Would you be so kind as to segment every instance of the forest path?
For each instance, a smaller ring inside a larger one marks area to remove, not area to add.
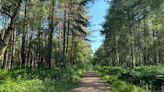
[[[106,87],[108,86],[104,83],[102,81],[94,72],[90,72],[86,73],[85,75],[83,75],[77,88],[75,88],[72,90],[70,91],[73,92],[110,92],[110,87]]]

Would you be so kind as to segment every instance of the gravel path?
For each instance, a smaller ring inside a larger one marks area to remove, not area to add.
[[[106,87],[108,86],[104,83],[102,81],[96,74],[92,72],[90,72],[86,73],[85,75],[83,75],[82,79],[81,79],[79,84],[77,88],[75,88],[70,92],[110,92],[109,89],[110,91],[110,87]]]

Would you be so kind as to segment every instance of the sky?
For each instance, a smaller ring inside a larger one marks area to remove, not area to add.
[[[0,31],[2,28],[2,17],[0,15]]]
[[[102,26],[101,25],[104,21],[104,17],[106,14],[106,12],[108,5],[105,1],[106,0],[95,0],[94,4],[91,4],[89,10],[88,9],[89,13],[90,17],[91,15],[90,24],[91,25],[89,29],[90,29],[91,33],[90,37],[89,37],[91,41],[90,43],[92,47],[93,52],[95,52],[101,45],[104,39],[104,35],[103,37],[100,32],[102,30]]]

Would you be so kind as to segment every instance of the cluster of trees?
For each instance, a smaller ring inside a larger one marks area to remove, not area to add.
[[[86,12],[88,2],[93,0],[0,0],[0,67],[6,69],[11,69],[15,67],[41,67],[50,69],[55,66],[76,65],[86,60],[85,64],[91,57],[90,56],[92,52],[89,44],[86,40],[89,33],[87,29],[89,24],[88,19],[89,21],[89,16],[87,16],[87,10]]]
[[[149,65],[160,64],[164,64],[164,1],[162,0],[111,0],[110,4],[110,8],[107,11],[107,13],[105,17],[105,22],[103,23],[103,27],[102,34],[105,35],[105,40],[103,44],[97,51],[95,54],[94,61],[92,62],[104,65],[123,66],[127,67],[127,66],[132,68],[132,67],[140,65]]]

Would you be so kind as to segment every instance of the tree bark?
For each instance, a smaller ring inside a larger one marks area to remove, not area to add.
[[[20,9],[22,0],[19,0],[18,4],[16,8],[16,9],[11,17],[11,21],[6,31],[5,32],[3,39],[0,38],[1,42],[0,43],[0,61],[3,57],[4,53],[5,52],[8,45],[12,30],[14,29],[14,25],[16,21],[16,18]]]
[[[63,56],[65,62],[65,58],[66,46],[66,12],[67,14],[66,10],[64,10],[64,17],[63,30],[64,31],[63,34]],[[66,3],[65,5],[65,9],[66,9]]]
[[[52,44],[53,38],[54,24],[54,12],[55,2],[56,1],[52,0],[52,6],[51,15],[49,17],[49,28],[48,41],[48,55],[47,53],[48,57],[47,55],[48,65],[48,69],[51,69],[52,64],[51,66],[52,61],[51,63],[52,53]]]
[[[12,33],[12,49],[11,47],[12,51],[11,61],[11,65],[10,68],[12,69],[13,68],[13,64],[15,56],[15,52],[16,44],[16,29],[14,29]]]
[[[22,66],[20,67],[25,67],[26,62],[25,59],[26,61],[25,47],[26,34],[27,30],[27,0],[25,0],[25,5],[24,18],[24,23],[23,30],[22,39],[21,52],[21,61],[22,59],[21,64]]]

